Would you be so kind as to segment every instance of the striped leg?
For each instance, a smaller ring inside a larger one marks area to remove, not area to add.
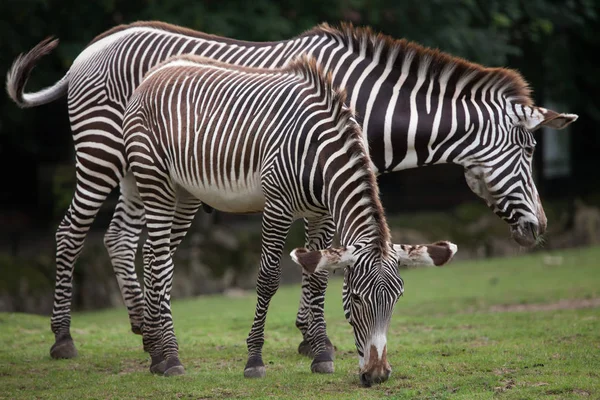
[[[177,194],[177,204],[176,211],[174,216],[173,225],[171,232],[171,240],[170,244],[171,248],[171,254],[174,255],[178,247],[186,235],[194,219],[194,218],[202,204],[198,199],[187,193],[180,193]]]
[[[175,212],[171,232],[170,245],[172,258],[181,243],[189,230],[194,218],[202,204],[199,200],[189,195],[178,195],[176,211]],[[144,244],[144,255],[149,254],[150,249],[150,245],[147,240]],[[144,264],[147,264],[147,259],[145,259]]]
[[[262,227],[262,239],[260,267],[257,282],[257,302],[254,321],[247,340],[248,352],[248,358],[243,375],[248,378],[264,377],[266,372],[262,357],[262,349],[264,342],[264,329],[268,308],[272,297],[279,287],[281,272],[280,261],[286,237],[293,220],[289,214],[275,207],[270,206],[268,202],[263,212]]]
[[[167,376],[184,374],[184,368],[179,359],[177,341],[175,336],[170,305],[170,293],[172,286],[174,266],[170,248],[172,226],[176,208],[176,196],[172,184],[160,185],[160,190],[154,190],[146,186],[140,192],[145,208],[148,233],[148,240],[149,246],[145,247],[144,259],[149,263],[144,266],[144,276],[145,288],[144,295],[145,305],[143,331],[144,341],[148,346],[151,358],[150,372],[161,373]]]
[[[303,336],[303,340],[298,347],[298,353],[309,357],[313,356],[310,343],[307,339],[307,332],[313,317],[310,309],[311,299],[310,280],[311,275],[302,270],[302,289],[299,308],[296,321],[296,326],[301,332]],[[309,220],[305,219],[305,247],[311,250],[323,249],[331,246],[335,232],[335,225],[332,219],[328,216],[319,219]],[[313,279],[320,278],[315,275]]]
[[[312,372],[325,373],[333,373],[333,366],[334,348],[326,333],[326,325],[324,315],[324,308],[325,294],[328,282],[328,271],[320,271],[308,276],[303,270],[302,293],[296,324],[303,334],[304,339],[299,348],[299,353],[314,357],[311,366]],[[329,248],[332,244],[335,231],[335,225],[330,215],[315,219],[305,219],[305,225],[306,247],[311,250],[315,250]]]
[[[182,241],[187,233],[199,208],[202,205],[200,201],[193,197],[188,195],[179,195],[173,222],[170,241],[171,255],[173,257],[179,245]],[[149,265],[151,256],[151,249],[149,241],[145,241],[143,249],[144,266]],[[143,337],[143,346],[145,351],[149,351],[150,345],[145,337]],[[145,286],[150,287],[150,276],[144,275]],[[164,371],[165,363],[160,366],[155,368],[155,372]],[[146,272],[148,268],[144,267],[144,271]]]
[[[56,278],[53,310],[51,320],[51,328],[55,336],[55,342],[49,351],[52,358],[72,358],[76,356],[77,352],[70,333],[73,269],[76,261],[81,253],[87,233],[104,201],[114,187],[108,186],[108,182],[104,180],[97,182],[93,180],[94,171],[90,170],[88,165],[77,160],[75,192],[71,203],[56,232]]]
[[[143,321],[145,321],[147,312],[146,301],[149,294],[149,289],[152,285],[151,265],[152,261],[152,251],[149,239],[144,242],[143,249],[143,281],[145,289],[143,293],[144,308],[143,311]],[[148,336],[145,334],[144,323],[142,323],[142,342],[144,351],[150,353],[152,343]],[[161,355],[160,355],[153,370],[151,367],[151,372],[156,373],[164,373],[166,363]]]
[[[172,255],[174,255],[178,247],[181,243],[188,232],[191,225],[198,211],[202,205],[202,202],[190,194],[181,192],[177,194],[177,202],[176,209],[173,220],[173,225],[171,231],[171,237],[170,242]],[[144,245],[145,247],[149,246],[148,241]]]
[[[109,255],[124,302],[127,308],[132,331],[137,334],[141,334],[143,319],[144,303],[142,290],[135,269],[135,256],[137,251],[140,234],[144,224],[144,208],[135,184],[133,175],[130,171],[120,183],[120,196],[110,224],[104,238],[104,243]]]

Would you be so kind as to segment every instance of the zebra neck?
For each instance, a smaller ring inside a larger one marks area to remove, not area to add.
[[[439,83],[434,81],[424,82],[418,85],[416,78],[399,79],[398,74],[384,75],[384,65],[372,69],[372,61],[361,59],[360,55],[352,54],[344,62],[344,66],[338,69],[335,64],[329,69],[336,71],[333,82],[338,85],[344,83],[349,98],[348,105],[355,110],[357,120],[361,126],[363,137],[368,143],[369,155],[376,173],[398,171],[428,165],[447,163],[450,152],[445,151],[468,135],[464,122],[458,123],[456,114],[457,104],[455,99],[446,97],[434,99],[430,93],[434,87],[439,88]],[[362,78],[379,70],[381,79],[375,83]],[[354,68],[349,67],[354,64]]]
[[[379,248],[386,254],[390,235],[383,209],[379,196],[375,175],[369,167],[369,160],[361,146],[361,151],[356,150],[357,145],[349,148],[344,147],[328,154],[338,154],[334,159],[329,159],[324,153],[319,156],[322,172],[322,195],[323,203],[331,214],[336,225],[340,238],[340,243],[344,246],[366,243]],[[361,142],[358,137],[356,143]]]
[[[388,54],[375,52],[367,55],[351,42],[341,43],[330,38],[325,41],[302,38],[310,44],[306,51],[316,57],[321,65],[332,74],[334,85],[344,87],[348,95],[347,105],[356,112],[356,119],[362,127],[363,138],[369,142],[368,151],[376,173],[391,172],[423,166],[455,162],[457,153],[474,132],[473,122],[481,124],[488,118],[486,109],[479,99],[467,99],[463,96],[456,96],[456,89],[448,80],[448,75],[429,74],[426,69],[417,68],[417,61],[412,61],[410,53],[404,54],[404,59]]]

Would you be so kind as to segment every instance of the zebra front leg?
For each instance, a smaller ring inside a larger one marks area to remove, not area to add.
[[[203,204],[198,200],[190,196],[186,198],[178,200],[177,207],[174,218],[171,233],[170,243],[171,255],[174,256],[174,254],[189,230],[195,216],[199,209]],[[149,242],[144,242],[144,250],[149,252]]]
[[[302,270],[302,290],[299,308],[296,320],[296,326],[301,332],[303,336],[303,340],[298,347],[298,352],[303,355],[314,358],[314,354],[311,348],[311,341],[308,337],[309,328],[312,324],[313,320],[313,316],[311,311],[312,297],[312,292],[322,293],[324,295],[327,285],[327,273],[323,278],[322,273],[314,274],[309,274]],[[309,220],[304,219],[305,231],[305,247],[311,250],[316,250],[328,248],[332,245],[335,232],[335,225],[331,217],[329,215]],[[326,348],[333,358],[334,350],[334,346],[325,334],[325,340]],[[321,310],[325,307],[323,303]]]
[[[181,190],[177,194],[177,204],[172,227],[170,243],[171,255],[173,256],[189,230],[194,218],[202,204],[202,202],[188,193]],[[204,210],[210,210],[209,206],[204,207]]]
[[[151,265],[152,263],[152,252],[149,240],[145,240],[143,247],[143,278],[144,288],[146,288],[143,293],[143,300],[144,306],[142,314],[143,321],[147,318],[146,315],[147,309],[145,306],[147,300],[145,299],[150,295],[149,289],[152,285]],[[151,372],[159,374],[164,374],[166,362],[161,354],[154,364],[151,362]],[[142,321],[142,342],[144,351],[150,353],[151,345],[151,341],[145,333],[144,335],[144,325]],[[155,368],[152,368],[153,364]]]
[[[305,337],[305,339],[310,344],[313,361],[311,365],[311,371],[317,373],[334,373],[334,347],[326,333],[326,324],[324,314],[324,308],[325,294],[328,282],[328,271],[318,271],[306,277],[303,272],[303,279],[307,279],[308,283],[307,288],[308,292],[303,292],[303,296],[307,294],[307,300],[300,302],[308,305],[310,318]],[[329,248],[332,244],[335,231],[335,225],[331,217],[328,215],[320,218],[305,220],[305,225],[306,243],[308,249],[315,250]]]
[[[177,205],[173,221],[170,240],[171,256],[174,257],[174,254],[189,230],[195,216],[202,204],[201,202],[192,196],[187,194],[179,194],[178,196]],[[146,241],[143,246],[144,250],[144,265],[148,264],[148,256],[150,253],[149,241]],[[144,350],[148,351],[147,345],[144,345]]]
[[[309,274],[302,270],[302,281],[301,296],[299,308],[296,321],[296,326],[301,332],[303,336],[303,339],[298,346],[298,353],[307,357],[314,358],[314,354],[311,345],[311,341],[308,337],[308,330],[313,321],[313,315],[311,311],[312,296],[311,293],[311,282],[313,282],[313,286],[318,287],[320,281],[323,287],[322,291],[325,292],[327,285],[328,275],[323,273],[324,276],[320,276],[321,273],[313,274]],[[335,351],[335,347],[327,336],[325,338],[325,343],[327,351],[333,355]],[[321,246],[317,249],[323,249]],[[315,288],[314,290],[319,290]]]
[[[183,196],[179,195],[178,199],[172,227],[170,241],[171,257],[173,257],[179,245],[187,233],[193,221],[195,215],[202,204],[202,203],[192,196],[186,195]],[[144,265],[149,265],[150,245],[147,240],[143,245]],[[163,373],[167,362],[163,362],[155,368],[155,373]],[[142,338],[144,351],[149,352],[149,345],[147,340],[144,337]]]
[[[296,322],[296,326],[301,332],[303,336],[303,340],[298,347],[298,353],[312,358],[313,354],[310,342],[307,337],[308,329],[312,322],[313,318],[310,307],[311,301],[311,292],[310,285],[311,275],[302,269],[302,282],[301,297]],[[305,231],[305,247],[312,250],[324,249],[330,247],[333,241],[333,237],[335,232],[335,226],[330,217],[324,217],[321,219],[310,220],[304,219]],[[328,345],[333,351],[333,347],[327,338]]]
[[[177,341],[175,336],[170,304],[170,294],[172,286],[174,266],[170,248],[171,232],[176,205],[176,198],[171,184],[163,188],[161,196],[152,190],[148,194],[141,193],[146,213],[149,246],[144,247],[150,252],[144,255],[145,306],[143,330],[143,339],[149,350],[151,358],[150,372],[155,373],[162,373],[166,376],[183,375],[185,370],[179,358]]]
[[[142,334],[142,328],[144,308],[144,302],[142,290],[136,274],[135,259],[140,235],[144,222],[144,209],[135,182],[133,175],[130,171],[121,182],[119,199],[109,227],[104,237],[104,243],[109,255],[122,296],[128,312],[132,332],[136,334]]]
[[[266,371],[262,357],[262,348],[264,344],[264,329],[268,308],[272,297],[279,287],[281,272],[280,261],[286,237],[293,220],[290,214],[284,212],[280,209],[266,205],[263,213],[262,226],[262,239],[260,267],[257,280],[257,302],[253,325],[247,338],[248,358],[244,371],[244,376],[248,378],[256,378],[265,377]]]
[[[56,277],[53,308],[51,320],[51,329],[55,336],[55,341],[50,350],[51,357],[56,359],[77,357],[77,351],[70,333],[73,270],[74,265],[82,251],[86,236],[101,206],[113,187],[89,184],[95,182],[88,177],[82,180],[82,172],[78,165],[76,172],[76,183],[75,192],[70,205],[56,232]]]
[[[312,352],[311,345],[307,337],[308,328],[312,320],[312,315],[310,312],[310,296],[309,279],[310,275],[302,268],[301,294],[300,303],[295,324],[302,334],[303,339],[298,347],[298,353],[308,357],[313,357]]]

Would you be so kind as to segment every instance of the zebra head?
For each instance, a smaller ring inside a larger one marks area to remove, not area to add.
[[[471,190],[485,201],[496,214],[510,225],[512,238],[521,246],[531,247],[536,245],[546,230],[547,220],[533,177],[532,168],[533,155],[536,143],[533,132],[544,126],[554,129],[563,129],[579,117],[574,114],[562,114],[543,108],[509,103],[508,111],[497,128],[497,139],[493,140],[494,135],[488,132],[488,125],[477,142],[486,146],[473,146],[467,157],[463,159],[466,181]]]
[[[345,268],[342,300],[345,317],[353,329],[355,343],[359,357],[359,375],[361,383],[366,386],[386,381],[391,373],[391,367],[387,360],[387,332],[396,302],[403,293],[404,283],[398,272],[398,265],[435,265],[440,266],[449,262],[457,251],[457,245],[446,241],[428,245],[389,245],[387,251],[383,252],[376,246],[358,245],[314,251],[298,248],[291,252],[292,259],[310,273],[321,270],[332,271],[341,268]]]

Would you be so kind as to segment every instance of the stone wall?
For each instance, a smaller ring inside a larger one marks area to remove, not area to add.
[[[577,200],[572,214],[561,208],[554,212],[546,240],[542,247],[531,250],[520,248],[510,239],[507,226],[486,209],[464,207],[451,213],[399,215],[388,218],[395,243],[426,243],[441,239],[451,240],[460,245],[456,260],[466,259],[513,256],[528,252],[594,245],[600,245],[600,209]],[[175,258],[176,269],[172,294],[174,299],[205,294],[252,290],[255,286],[260,250],[260,217],[241,220],[233,218],[216,223],[215,216],[201,212],[189,235],[184,241]],[[48,235],[44,244],[28,249],[15,256],[0,254],[0,311],[27,312],[49,314],[52,310],[54,275],[53,235]],[[102,243],[102,232],[95,232],[88,239],[83,253],[75,268],[74,281],[73,310],[87,310],[121,305],[122,301],[107,253]],[[288,255],[292,248],[303,244],[303,226],[299,220],[290,232],[282,261],[282,284],[298,282],[302,279],[300,268],[290,260]],[[141,277],[141,254],[137,255],[138,276]]]

